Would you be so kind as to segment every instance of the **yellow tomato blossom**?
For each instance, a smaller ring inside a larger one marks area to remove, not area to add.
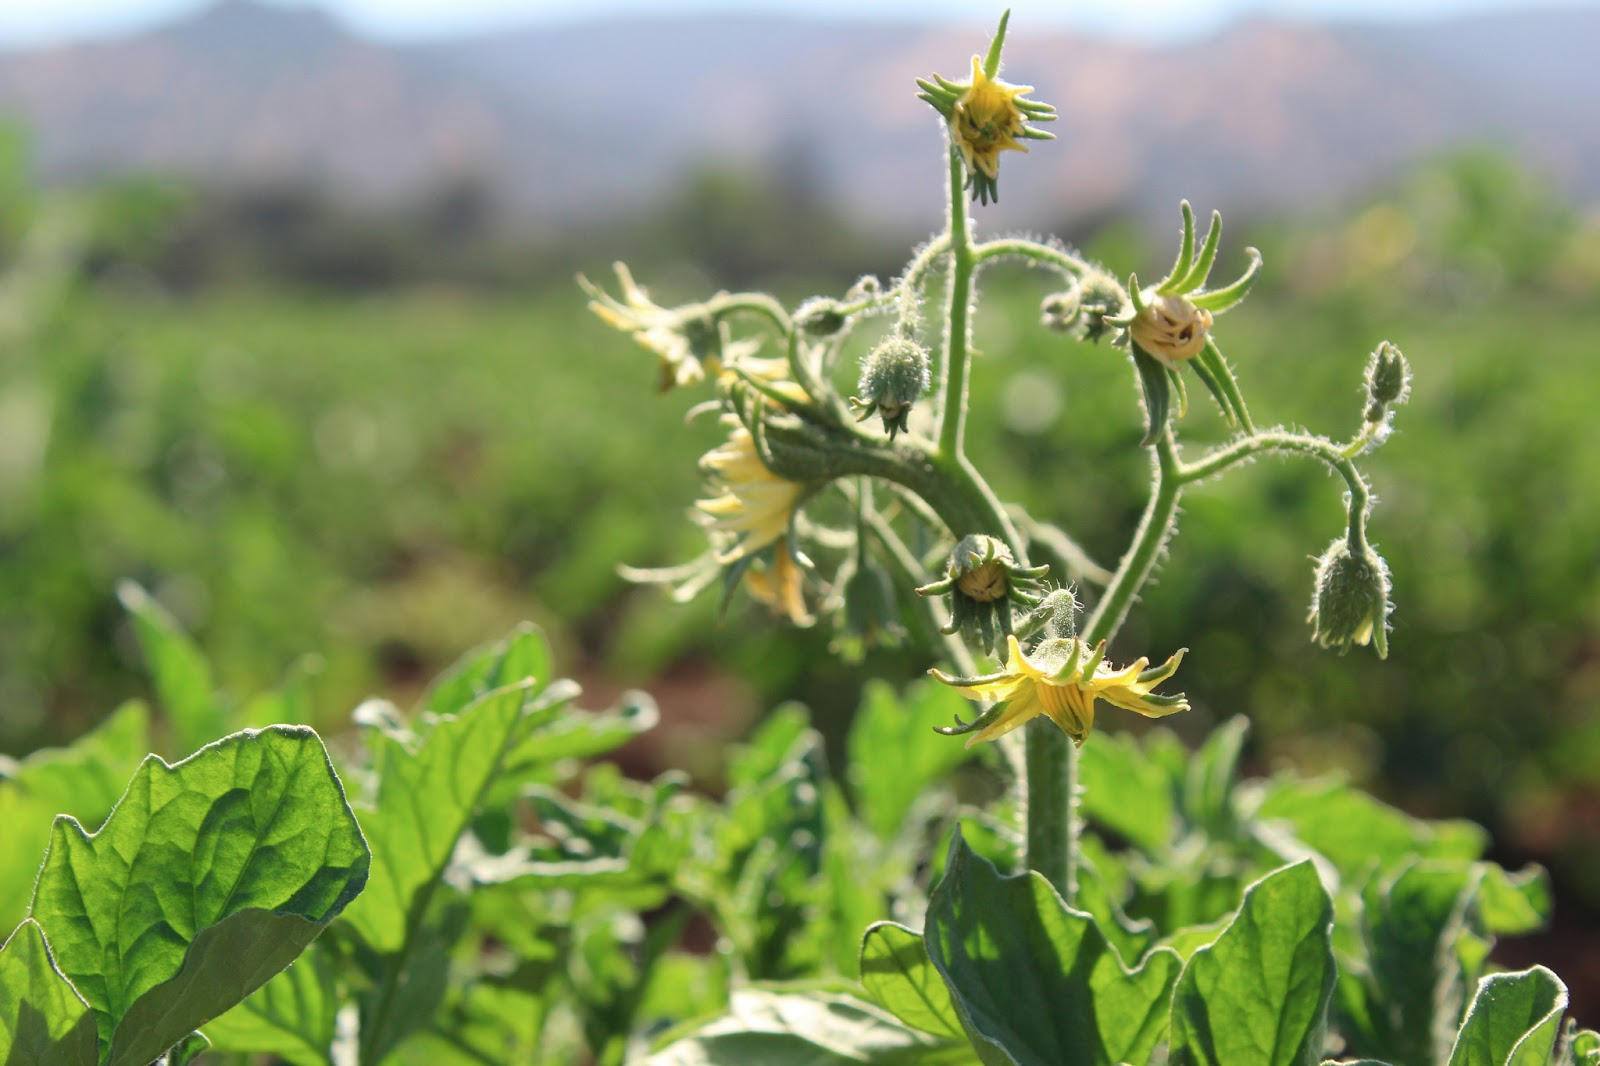
[[[1185,652],[1181,650],[1156,669],[1148,669],[1148,659],[1142,657],[1127,667],[1118,669],[1103,661],[1104,643],[1091,647],[1078,638],[1042,640],[1031,657],[1024,653],[1015,635],[1008,636],[1008,659],[1005,671],[969,680],[931,671],[942,682],[957,687],[963,696],[974,701],[995,700],[996,705],[972,723],[943,733],[971,733],[967,745],[1000,737],[1042,713],[1081,745],[1092,729],[1097,699],[1152,719],[1189,709],[1185,697],[1155,695],[1152,690],[1176,671]]]
[[[786,537],[806,487],[773,474],[761,460],[749,430],[735,421],[728,440],[701,457],[701,467],[713,476],[720,489],[719,495],[695,502],[709,529],[728,538],[727,546],[719,548],[716,561],[725,564],[744,558]]]
[[[1018,139],[1024,135],[1026,116],[1016,101],[1018,97],[1032,91],[1032,86],[1016,86],[985,74],[981,57],[974,55],[972,59],[972,82],[955,103],[948,121],[952,140],[961,153],[970,173],[982,173],[992,184],[998,177],[1000,152],[1008,150],[1028,151]]]

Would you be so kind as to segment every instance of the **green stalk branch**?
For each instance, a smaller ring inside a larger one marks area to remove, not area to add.
[[[1365,526],[1371,498],[1369,489],[1345,448],[1321,437],[1282,431],[1266,431],[1247,436],[1213,452],[1193,464],[1181,464],[1178,470],[1179,482],[1186,484],[1208,477],[1262,453],[1277,452],[1302,455],[1322,460],[1343,478],[1348,488],[1348,527],[1349,547],[1353,553],[1364,553],[1366,549]]]
[[[1089,263],[1064,250],[1023,238],[1006,238],[982,242],[973,248],[973,258],[976,263],[1006,257],[1015,257],[1028,260],[1034,264],[1052,266],[1070,277],[1080,277],[1092,269]]]

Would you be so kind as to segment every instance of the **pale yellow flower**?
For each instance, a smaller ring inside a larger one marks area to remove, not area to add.
[[[786,540],[780,540],[764,568],[747,570],[743,577],[744,588],[754,597],[787,618],[795,625],[803,627],[812,625],[816,619],[807,609],[804,594],[803,570],[790,551]]]
[[[579,282],[591,298],[588,306],[605,324],[631,335],[638,344],[657,355],[660,365],[659,388],[663,391],[700,382],[708,369],[716,374],[724,363],[732,363],[753,353],[760,345],[755,341],[729,342],[726,326],[713,318],[704,305],[693,304],[678,308],[665,308],[652,301],[644,288],[636,283],[625,263],[614,263],[622,298],[615,298],[580,275]]]
[[[1008,661],[1004,671],[983,677],[966,679],[931,671],[942,682],[957,687],[963,696],[974,701],[996,700],[996,705],[969,726],[973,731],[966,745],[996,739],[1043,713],[1080,745],[1093,728],[1096,700],[1154,719],[1189,709],[1184,696],[1167,697],[1154,694],[1152,689],[1175,673],[1185,652],[1179,651],[1158,668],[1150,669],[1145,657],[1120,670],[1103,661],[1104,643],[1091,648],[1078,638],[1042,640],[1031,658],[1024,653],[1015,635],[1008,636]]]
[[[1211,312],[1195,305],[1184,295],[1176,293],[1161,293],[1153,290],[1143,294],[1145,305],[1133,318],[1128,328],[1132,339],[1146,352],[1169,366],[1192,358],[1203,350],[1213,321]]]
[[[990,189],[998,176],[1000,152],[1008,150],[1027,151],[1026,146],[1018,141],[1025,133],[1026,115],[1016,102],[1018,97],[1032,91],[1032,86],[1016,86],[985,74],[981,58],[975,54],[972,58],[972,81],[955,103],[949,118],[952,141],[960,151],[969,171],[980,173],[988,179]]]
[[[713,476],[720,490],[718,495],[695,503],[709,529],[727,542],[717,553],[718,562],[725,564],[744,558],[786,537],[806,487],[773,474],[761,460],[749,430],[735,421],[728,440],[701,457],[701,467]]]

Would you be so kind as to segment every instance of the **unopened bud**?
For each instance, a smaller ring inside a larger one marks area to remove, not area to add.
[[[846,325],[848,318],[840,304],[835,300],[824,297],[817,297],[807,301],[797,310],[795,320],[799,328],[808,335],[814,337],[827,337],[836,334]]]
[[[1407,361],[1399,348],[1384,340],[1371,355],[1365,373],[1369,403],[1366,414],[1367,422],[1381,422],[1389,405],[1405,402],[1409,395],[1411,372]]]
[[[1071,333],[1078,324],[1081,308],[1078,290],[1074,287],[1068,290],[1047,295],[1041,303],[1041,324],[1054,332]]]
[[[1309,619],[1313,626],[1313,639],[1324,648],[1336,648],[1342,655],[1352,646],[1373,643],[1380,658],[1386,657],[1390,585],[1388,569],[1381,557],[1368,546],[1359,554],[1351,552],[1347,536],[1335,540],[1319,560],[1316,568],[1315,589]]]
[[[858,422],[877,412],[891,439],[906,429],[912,405],[930,388],[929,353],[909,337],[896,333],[885,339],[864,358],[858,385],[859,396],[851,400],[858,413]]]

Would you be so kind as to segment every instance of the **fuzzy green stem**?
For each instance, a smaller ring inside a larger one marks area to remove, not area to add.
[[[1352,553],[1361,554],[1367,550],[1365,531],[1366,517],[1371,505],[1370,491],[1346,449],[1321,437],[1283,431],[1256,432],[1215,451],[1192,464],[1180,464],[1177,472],[1179,480],[1185,484],[1211,476],[1231,466],[1265,452],[1282,452],[1320,459],[1343,478],[1348,488],[1348,543]]]
[[[964,456],[964,436],[967,407],[967,374],[970,361],[969,322],[975,261],[966,208],[964,181],[965,165],[959,151],[952,145],[948,147],[950,220],[949,231],[951,266],[947,308],[947,324],[941,380],[939,451],[941,455],[960,461]]]
[[[1023,238],[1008,238],[983,242],[975,246],[973,256],[975,263],[1005,257],[1016,257],[1026,259],[1035,264],[1051,266],[1072,277],[1082,276],[1092,269],[1089,263],[1061,249]]]
[[[1133,602],[1152,572],[1161,549],[1173,529],[1182,488],[1188,480],[1179,461],[1170,428],[1161,434],[1154,447],[1155,484],[1130,548],[1124,556],[1088,623],[1083,638],[1090,645],[1111,640],[1123,623]]]

